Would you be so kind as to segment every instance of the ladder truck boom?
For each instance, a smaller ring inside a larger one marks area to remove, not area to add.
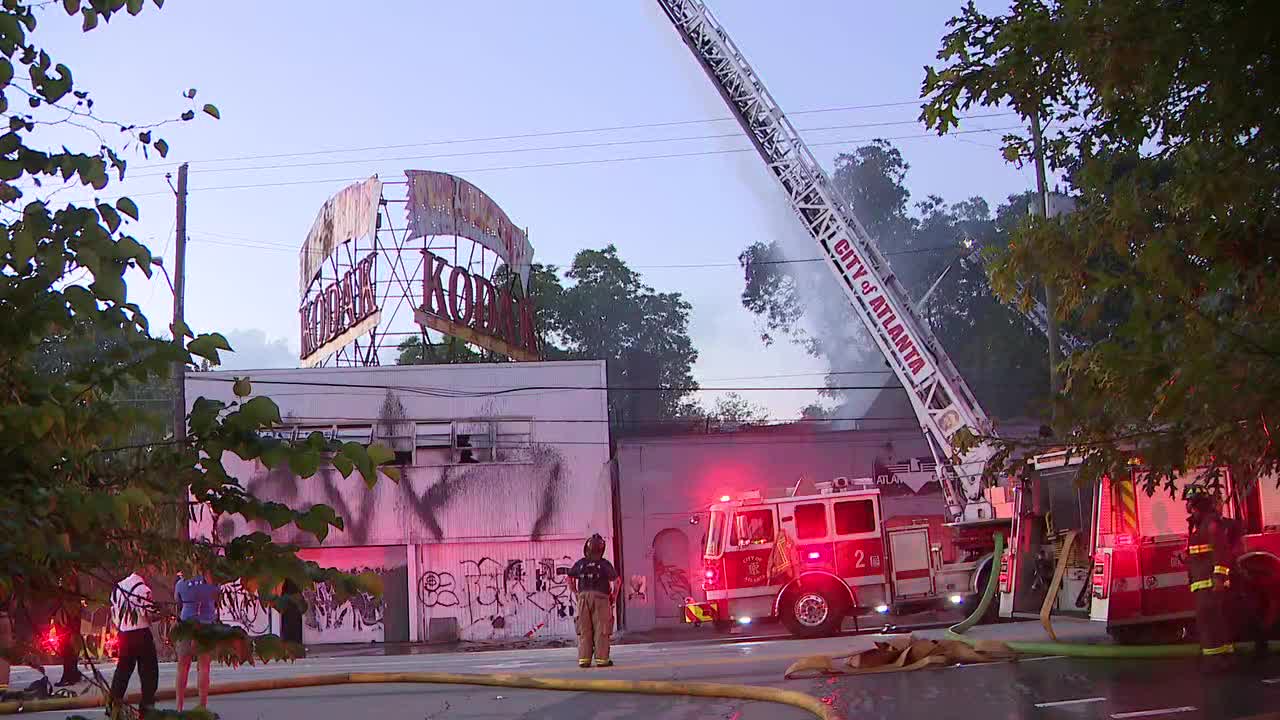
[[[701,0],[657,0],[688,48],[692,51],[790,201],[792,208],[815,241],[844,293],[906,391],[938,465],[939,479],[953,522],[980,522],[994,519],[992,505],[983,491],[982,471],[996,449],[989,443],[981,443],[961,453],[952,440],[963,427],[983,435],[992,432],[989,419],[929,328],[919,316],[906,291],[875,242],[836,192],[829,178],[727,33]]]

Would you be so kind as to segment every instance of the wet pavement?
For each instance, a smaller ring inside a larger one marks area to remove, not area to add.
[[[696,681],[766,685],[805,692],[824,699],[848,718],[910,718],[980,720],[1023,718],[1042,720],[1169,718],[1176,720],[1245,718],[1280,709],[1280,657],[1222,676],[1202,676],[1194,661],[1100,661],[1052,657],[910,672],[786,681],[781,674],[791,662],[807,654],[843,655],[869,646],[875,635],[807,641],[771,639],[731,643],[664,643],[617,646],[614,669],[577,670],[573,648],[400,656],[310,658],[293,663],[234,669],[215,668],[215,682],[337,672],[394,672],[427,671],[529,674],[534,676]],[[227,720],[324,720],[356,717],[478,720],[484,718],[641,718],[645,720],[720,718],[739,720],[811,717],[799,709],[757,702],[429,685],[336,686],[332,687],[214,697],[211,708]],[[1086,623],[1059,627],[1060,633],[1087,642],[1094,629]],[[173,665],[162,665],[162,687],[172,687]],[[999,636],[1017,631],[1017,626],[995,626],[986,632]],[[62,717],[64,713],[36,715],[43,718]]]

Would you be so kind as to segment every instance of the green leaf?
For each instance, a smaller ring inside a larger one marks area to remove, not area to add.
[[[14,74],[13,66],[9,59],[4,57],[0,57],[0,87],[5,87],[11,82]]]
[[[127,12],[133,16],[137,16],[143,8],[144,4],[144,0],[127,0]]]
[[[370,461],[375,465],[382,465],[390,462],[395,459],[395,454],[393,450],[380,443],[374,443],[368,447],[367,452]]]
[[[120,211],[134,220],[138,220],[139,216],[138,209],[135,203],[130,198],[122,197],[116,201],[116,208]]]
[[[212,104],[205,104],[203,107],[203,112],[216,119],[220,119],[220,113],[217,107]]]
[[[82,31],[87,32],[92,30],[97,27],[98,21],[98,13],[91,8],[85,7],[82,12],[83,16]]]
[[[321,459],[319,451],[313,450],[297,450],[289,457],[289,466],[291,471],[300,478],[307,478],[315,475],[319,468]]]
[[[240,413],[248,419],[256,427],[271,427],[282,423],[281,415],[278,407],[275,402],[268,397],[260,396],[247,401],[240,409]]]
[[[97,209],[103,221],[112,233],[116,232],[120,226],[121,220],[120,216],[114,208],[104,203],[98,205]]]
[[[63,7],[68,16],[73,16],[79,12],[81,3],[80,0],[63,0]]]
[[[249,378],[236,378],[233,384],[233,392],[236,397],[242,398],[247,397],[252,394],[252,385]]]
[[[220,361],[218,350],[232,351],[231,347],[223,336],[219,333],[203,334],[187,343],[187,351],[194,355],[205,358],[215,363]]]
[[[169,147],[166,141],[162,139],[156,139],[153,145],[158,152],[160,153],[161,157],[166,157],[169,149]]]

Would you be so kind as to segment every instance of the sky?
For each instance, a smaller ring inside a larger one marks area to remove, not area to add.
[[[226,368],[289,367],[298,364],[297,251],[324,200],[350,182],[377,173],[385,180],[402,180],[405,168],[447,171],[469,179],[495,199],[515,222],[529,228],[536,260],[564,266],[578,249],[612,245],[657,291],[682,293],[692,305],[691,336],[700,353],[694,376],[705,386],[821,386],[826,363],[783,341],[766,347],[758,323],[739,303],[744,280],[735,258],[749,244],[803,232],[754,152],[715,152],[749,147],[720,98],[653,0],[548,3],[470,2],[277,2],[169,0],[161,11],[119,17],[88,35],[54,3],[42,8],[39,38],[75,72],[76,87],[91,90],[99,117],[142,123],[175,116],[189,106],[182,92],[197,88],[196,104],[215,103],[222,116],[165,127],[161,133],[172,149],[167,160],[132,158],[127,182],[106,192],[129,193],[143,213],[130,229],[172,268],[174,199],[163,173],[190,161],[186,319],[198,331],[222,331],[238,351]],[[1005,164],[998,151],[1000,131],[936,138],[917,123],[919,83],[960,0],[914,0],[909,3],[710,0],[710,6],[828,170],[836,154],[878,137],[892,138],[911,165],[907,184],[916,200],[935,194],[953,202],[979,194],[994,204],[1033,183],[1030,171]],[[159,328],[168,325],[173,299],[163,276],[131,281],[130,294]],[[742,391],[782,420],[815,399],[814,391]],[[476,142],[454,141],[658,123],[679,125]],[[1015,125],[1016,117],[985,117],[962,121],[960,130],[978,131]],[[978,2],[981,9],[998,13],[1006,3]],[[604,147],[564,146],[646,140]],[[684,157],[624,159],[676,153]]]

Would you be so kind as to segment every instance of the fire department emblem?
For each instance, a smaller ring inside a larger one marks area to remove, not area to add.
[[[743,562],[743,580],[745,584],[754,585],[763,583],[765,579],[765,570],[763,558],[753,555],[745,558]]]

